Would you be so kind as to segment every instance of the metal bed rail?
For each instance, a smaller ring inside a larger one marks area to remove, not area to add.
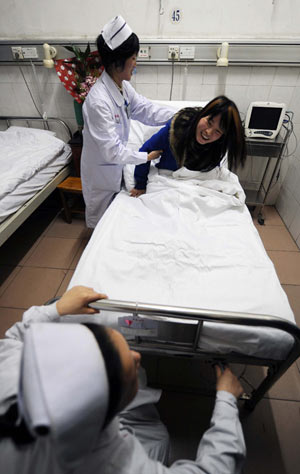
[[[10,126],[12,121],[18,120],[26,122],[28,127],[30,127],[30,122],[42,122],[45,130],[50,130],[49,123],[54,122],[59,123],[63,128],[66,132],[70,140],[72,137],[72,133],[70,128],[68,124],[63,120],[59,118],[52,117],[46,118],[41,117],[9,116],[0,116],[0,120],[6,122],[8,128]]]
[[[185,307],[151,304],[128,301],[111,300],[99,300],[90,304],[91,307],[102,310],[127,313],[132,314],[134,318],[139,318],[139,316],[153,317],[165,317],[198,321],[195,337],[191,347],[189,348],[174,344],[173,347],[167,347],[165,352],[163,344],[158,344],[159,353],[173,354],[177,352],[183,355],[208,357],[217,360],[227,360],[238,363],[243,362],[253,365],[266,365],[269,367],[267,375],[258,387],[252,391],[251,396],[245,402],[245,408],[252,410],[265,394],[286,371],[300,355],[300,329],[295,324],[276,316],[262,315],[247,313],[212,310]],[[286,358],[283,360],[264,359],[253,356],[248,356],[229,354],[208,353],[201,351],[198,347],[203,321],[238,325],[258,327],[268,327],[281,330],[290,334],[293,338],[293,346]],[[131,347],[148,352],[155,351],[155,346],[150,344],[140,336],[136,336],[133,343],[130,342]]]

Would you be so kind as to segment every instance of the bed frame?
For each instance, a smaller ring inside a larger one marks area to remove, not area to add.
[[[206,360],[213,364],[218,362],[243,364],[268,367],[268,371],[266,376],[257,388],[253,388],[250,394],[244,394],[241,398],[245,401],[244,406],[248,411],[252,411],[265,394],[296,360],[300,355],[300,330],[297,325],[275,316],[259,315],[244,313],[216,311],[161,305],[147,304],[114,300],[100,300],[90,304],[91,307],[102,310],[126,313],[132,313],[131,317],[119,318],[120,330],[126,338],[131,348],[140,352],[147,354],[190,357]],[[198,346],[203,321],[215,322],[239,325],[271,327],[285,331],[293,337],[294,341],[292,348],[286,359],[280,361],[240,354],[229,354],[223,355],[219,353],[205,352],[200,350]],[[164,321],[162,331],[159,330],[160,321],[154,318],[159,316],[183,319],[197,320],[198,324],[194,328],[193,334],[190,333],[184,342],[171,341],[173,331],[169,322],[169,330]],[[161,335],[157,341],[157,331]],[[138,315],[146,316],[148,318],[142,318]],[[151,320],[149,324],[143,322]],[[170,339],[163,339],[169,335]],[[127,321],[123,325],[122,321]]]
[[[61,171],[57,173],[51,181],[50,181],[39,191],[13,214],[3,221],[0,225],[0,247],[15,231],[39,206],[56,188],[58,184],[62,182],[70,173],[70,165],[66,165]],[[5,121],[8,128],[10,126],[12,121],[25,121],[29,128],[31,123],[42,123],[45,130],[50,130],[49,124],[53,123],[58,124],[67,135],[68,138],[71,139],[72,133],[68,125],[63,120],[56,118],[49,118],[45,120],[43,118],[35,117],[28,117],[8,116],[6,117],[0,116],[0,121]]]

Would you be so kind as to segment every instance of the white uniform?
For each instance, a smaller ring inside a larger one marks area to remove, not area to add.
[[[109,75],[104,71],[89,93],[83,107],[84,122],[83,137],[83,147],[81,159],[81,175],[84,199],[86,206],[86,222],[88,227],[94,228],[104,212],[121,188],[123,166],[128,163],[139,165],[147,161],[147,152],[133,151],[126,147],[129,134],[130,118],[137,120],[147,125],[163,125],[175,113],[171,109],[153,103],[136,92],[129,82],[123,80],[123,96]]]
[[[167,449],[167,440],[149,404],[144,406],[145,410],[134,401],[132,403],[133,408],[120,417],[121,425],[117,417],[100,433],[95,445],[90,446],[90,451],[72,471],[72,474],[134,474],[236,474],[241,473],[245,454],[245,447],[235,399],[229,392],[217,392],[217,398],[210,429],[205,433],[200,443],[195,461],[189,460],[178,460],[169,468],[153,458],[164,459]],[[60,320],[54,305],[30,308],[25,314],[22,323],[17,323],[6,334],[7,338],[0,341],[0,415],[4,414],[11,405],[16,402],[24,333],[29,325],[34,322],[54,322]],[[41,436],[33,443],[17,448],[9,438],[0,439],[1,472],[8,474],[68,474],[60,465],[54,443],[49,436]],[[80,440],[81,432],[74,427],[74,435],[69,442],[77,444]],[[158,441],[155,448],[155,434]],[[153,455],[151,460],[148,455]]]

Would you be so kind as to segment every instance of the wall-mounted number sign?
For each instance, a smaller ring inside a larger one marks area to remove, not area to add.
[[[176,24],[180,22],[182,18],[182,11],[178,8],[174,8],[171,12],[171,22],[174,24]]]

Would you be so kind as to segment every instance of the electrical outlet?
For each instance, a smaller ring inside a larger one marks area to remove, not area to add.
[[[139,58],[149,58],[150,54],[150,53],[149,49],[150,50],[149,46],[142,46],[144,47],[140,47],[139,54]]]
[[[23,47],[11,47],[12,54],[14,59],[18,60],[19,59],[24,59],[22,48]]]
[[[24,47],[22,48],[23,58],[26,59],[31,59],[38,58],[37,48],[35,47]]]
[[[179,60],[179,46],[178,46],[173,45],[168,47],[168,59],[171,60]]]
[[[181,46],[180,49],[180,59],[188,59],[193,60],[195,56],[195,47],[187,46]]]

